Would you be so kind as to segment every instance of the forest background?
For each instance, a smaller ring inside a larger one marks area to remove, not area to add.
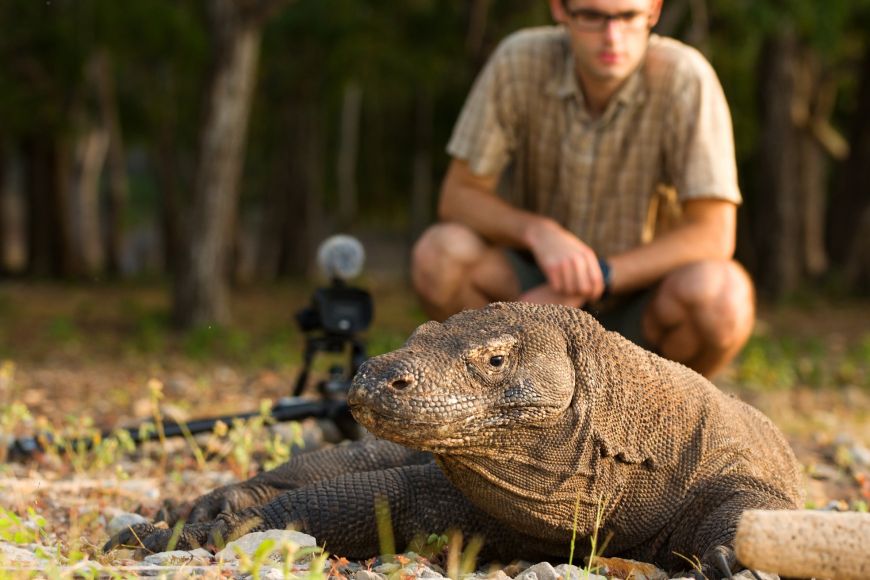
[[[444,146],[473,78],[498,40],[517,28],[551,22],[544,0],[407,1],[398,4],[359,0],[211,0],[205,1],[5,0],[0,6],[4,32],[0,46],[0,272],[9,277],[90,281],[166,277],[174,281],[175,321],[185,327],[230,320],[228,285],[308,275],[316,244],[327,234],[345,230],[386,240],[402,251],[433,218],[434,199],[447,161]],[[667,0],[658,32],[683,39],[703,51],[716,68],[731,106],[743,195],[737,257],[752,273],[764,298],[778,300],[812,287],[854,296],[870,289],[870,178],[870,2],[838,0],[822,4],[805,0],[773,1]],[[406,253],[383,261],[371,250],[372,261],[406,270]]]

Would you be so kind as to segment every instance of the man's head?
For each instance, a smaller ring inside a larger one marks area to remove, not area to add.
[[[660,16],[662,0],[550,0],[551,11],[554,19],[565,26],[570,35],[577,73],[582,83],[618,84],[627,78],[636,68],[643,57],[648,41],[650,31]]]

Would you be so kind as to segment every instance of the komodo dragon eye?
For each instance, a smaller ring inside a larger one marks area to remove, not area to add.
[[[504,362],[504,356],[502,355],[493,355],[489,360],[489,364],[494,367],[501,367]]]

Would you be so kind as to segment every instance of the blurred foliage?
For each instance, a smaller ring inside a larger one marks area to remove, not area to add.
[[[323,151],[316,159],[327,216],[333,207],[337,189],[336,166],[342,103],[346,87],[353,83],[362,90],[361,140],[357,168],[361,221],[407,228],[413,179],[411,154],[422,149],[432,154],[431,182],[434,189],[448,161],[443,149],[473,79],[488,54],[505,35],[521,27],[552,23],[545,0],[502,0],[498,2],[456,2],[444,0],[410,0],[399,4],[368,0],[295,0],[268,22],[263,33],[259,79],[251,119],[242,188],[242,220],[269,211],[267,193],[275,187],[274,173],[315,146]],[[8,0],[0,4],[0,22],[5,24],[0,41],[0,142],[12,150],[29,136],[51,134],[71,142],[85,111],[94,116],[97,105],[88,80],[88,63],[97,53],[108,55],[116,85],[122,130],[129,155],[130,193],[126,223],[160,223],[161,165],[170,159],[172,178],[181,194],[191,190],[202,118],[203,93],[213,55],[206,23],[206,0]],[[758,183],[759,109],[759,64],[766,41],[793,30],[803,46],[811,47],[838,90],[832,119],[836,128],[847,128],[858,106],[857,65],[868,49],[870,0],[835,0],[822,4],[808,0],[708,0],[703,20],[692,11],[699,3],[667,0],[664,11],[683,10],[672,33],[679,38],[696,40],[716,68],[732,108],[742,189],[748,205],[765,195]],[[314,120],[320,143],[301,143],[289,134],[287,118],[295,114]],[[152,320],[142,328],[144,344],[154,341],[160,329]],[[421,122],[418,116],[422,102],[432,109]],[[707,23],[700,38],[695,33],[700,21]]]

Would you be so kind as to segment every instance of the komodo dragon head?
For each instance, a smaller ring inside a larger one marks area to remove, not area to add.
[[[530,316],[516,304],[495,304],[479,310],[461,312],[443,323],[429,322],[421,325],[400,349],[368,360],[360,369],[353,382],[349,397],[355,419],[375,434],[410,447],[444,453],[485,445],[492,440],[493,431],[539,425],[551,425],[570,405],[575,393],[575,370],[568,352],[566,336],[554,319],[546,316]]]

